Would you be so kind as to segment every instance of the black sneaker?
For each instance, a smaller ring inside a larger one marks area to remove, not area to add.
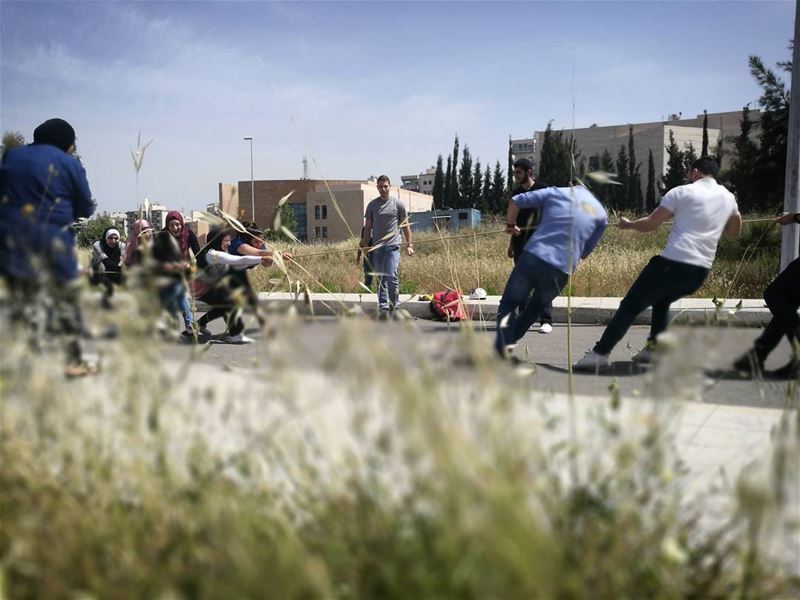
[[[743,375],[749,376],[751,377],[763,374],[764,370],[764,362],[753,349],[751,349],[736,360],[732,365],[734,370]]]
[[[197,339],[192,331],[185,330],[180,333],[180,340],[184,343],[189,343],[194,344]]]
[[[768,373],[770,377],[778,379],[795,380],[800,379],[800,363],[798,360],[793,358],[787,364],[780,368]]]

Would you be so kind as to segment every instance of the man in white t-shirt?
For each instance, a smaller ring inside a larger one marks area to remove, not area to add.
[[[741,228],[742,221],[734,195],[714,180],[719,166],[714,158],[706,156],[693,162],[688,176],[691,183],[671,189],[662,199],[660,206],[648,216],[632,221],[620,218],[619,228],[644,232],[652,231],[671,218],[673,222],[667,244],[660,256],[653,257],[629,290],[602,336],[593,349],[574,365],[574,369],[594,371],[609,364],[608,355],[625,334],[637,316],[647,308],[652,306],[651,329],[647,344],[632,360],[646,364],[652,360],[655,338],[667,328],[669,306],[674,302],[698,290],[705,280],[712,264],[721,235],[738,236]]]

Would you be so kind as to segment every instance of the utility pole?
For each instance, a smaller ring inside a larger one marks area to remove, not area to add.
[[[251,191],[251,221],[256,222],[255,215],[254,187],[253,148],[253,136],[247,136],[242,139],[250,142],[250,151]]]
[[[795,13],[794,44],[792,61],[791,92],[791,100],[787,136],[787,156],[784,201],[784,212],[800,213],[800,0],[796,0]],[[798,246],[800,242],[800,224],[791,224],[782,227],[781,264],[781,272],[793,260],[798,257]]]

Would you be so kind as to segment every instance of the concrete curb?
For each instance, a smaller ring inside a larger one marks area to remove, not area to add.
[[[726,300],[717,308],[711,298],[690,298],[674,303],[670,311],[670,317],[680,323],[699,325],[722,323],[738,326],[762,327],[770,321],[771,314],[760,299],[741,300],[741,306],[737,307],[739,300]],[[274,310],[286,309],[293,304],[303,314],[330,315],[345,315],[360,311],[367,315],[377,311],[377,299],[375,294],[311,294],[310,300],[303,295],[298,296],[288,293],[271,293],[261,292],[258,301],[264,308]],[[618,308],[621,298],[609,298],[573,297],[571,301],[572,322],[576,324],[607,324]],[[491,296],[484,300],[471,300],[466,295],[462,299],[465,310],[471,319],[477,321],[493,321],[498,311],[500,296]],[[415,318],[433,319],[428,301],[419,300],[417,295],[400,295],[400,306]],[[553,317],[555,322],[566,323],[568,298],[560,297],[553,302]],[[650,324],[651,312],[649,308],[637,318],[636,324]]]

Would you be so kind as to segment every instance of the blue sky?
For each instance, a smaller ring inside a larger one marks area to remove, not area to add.
[[[30,138],[36,124],[56,115],[71,121],[79,135],[78,146],[101,211],[135,209],[137,190],[130,152],[140,131],[144,140],[153,139],[140,174],[139,196],[187,211],[217,200],[217,183],[249,179],[249,147],[242,136],[255,136],[255,178],[299,178],[303,154],[310,156],[312,177],[361,178],[385,172],[399,183],[399,175],[419,172],[450,151],[455,132],[483,162],[505,161],[508,135],[527,136],[553,119],[556,128],[570,128],[574,87],[576,126],[658,120],[672,111],[688,115],[737,109],[760,95],[746,68],[748,54],[759,54],[769,63],[789,58],[787,46],[793,30],[794,2],[292,2],[0,2],[0,122],[3,130],[18,130]]]

